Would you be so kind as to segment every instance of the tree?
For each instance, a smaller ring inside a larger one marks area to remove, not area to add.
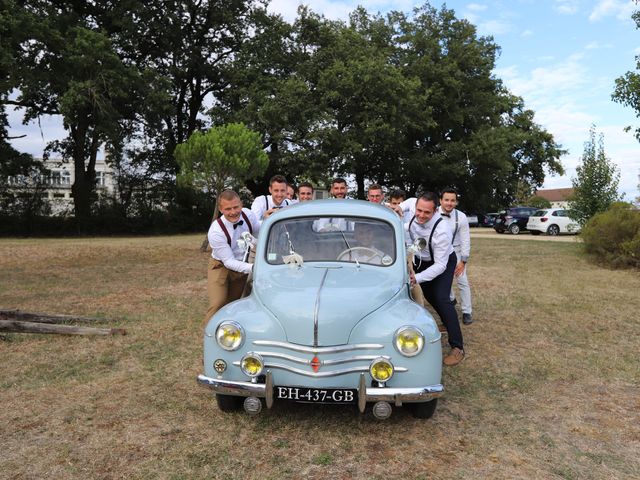
[[[190,186],[216,196],[225,189],[241,184],[247,179],[254,178],[263,173],[268,163],[268,158],[262,147],[261,139],[259,134],[248,129],[242,124],[229,124],[211,128],[205,133],[197,131],[192,134],[186,142],[177,146],[175,150],[175,156],[180,168],[178,179],[180,185]],[[218,202],[216,198],[214,218],[218,211]]]
[[[4,100],[5,104],[17,105],[25,109],[24,123],[44,115],[60,115],[68,137],[49,143],[46,153],[57,152],[73,163],[75,180],[72,189],[76,217],[80,227],[91,214],[91,208],[95,195],[96,178],[95,165],[99,149],[106,145],[121,143],[127,135],[138,112],[143,110],[141,78],[137,69],[124,64],[107,35],[96,29],[100,17],[98,7],[90,3],[44,1],[23,3],[11,12],[20,28],[15,30],[21,39],[15,43],[16,61],[11,77],[12,86],[20,90],[16,101]]]
[[[602,133],[596,139],[596,129],[593,125],[589,131],[589,139],[585,144],[584,151],[581,159],[581,163],[576,169],[576,177],[572,179],[574,193],[569,202],[570,216],[578,221],[581,225],[585,225],[587,221],[597,213],[606,211],[611,204],[622,199],[618,192],[618,186],[620,173],[617,167],[607,158],[604,148],[604,137]]]
[[[206,108],[227,90],[234,88],[234,66],[238,53],[250,43],[252,32],[256,32],[256,18],[264,14],[263,2],[252,0],[231,0],[222,2],[210,0],[150,0],[143,2],[128,0],[117,3],[115,11],[109,14],[107,27],[126,62],[151,73],[155,80],[146,99],[150,106],[141,128],[142,145],[129,150],[129,157],[141,165],[153,175],[163,176],[167,184],[173,182],[179,169],[173,154],[176,146],[183,143],[196,131],[205,129],[209,123],[204,115]]]
[[[333,23],[309,11],[307,7],[300,6],[298,18],[290,26],[280,18],[267,15],[257,16],[255,32],[249,41],[245,42],[235,58],[233,72],[233,88],[224,89],[215,99],[214,105],[209,112],[214,124],[241,122],[261,134],[263,146],[269,157],[269,164],[263,175],[256,180],[247,180],[247,186],[256,196],[262,194],[268,187],[270,177],[277,173],[285,176],[292,181],[324,179],[328,174],[328,157],[319,146],[319,141],[316,134],[316,125],[322,121],[323,115],[316,86],[318,73],[316,53],[327,44],[334,33]]]
[[[546,170],[552,173],[563,173],[559,158],[565,153],[548,132],[534,122],[534,112],[525,108],[522,98],[510,94],[493,72],[499,48],[490,37],[479,37],[474,26],[466,20],[456,18],[454,12],[445,8],[438,10],[426,4],[415,11],[412,19],[396,13],[399,33],[398,64],[408,76],[419,79],[423,95],[417,98],[425,114],[423,118],[413,122],[407,132],[408,156],[396,170],[400,177],[394,183],[406,186],[406,190],[437,190],[445,186],[455,186],[461,194],[464,209],[484,210],[507,206],[513,202],[520,184],[525,181],[531,188],[542,185]]]

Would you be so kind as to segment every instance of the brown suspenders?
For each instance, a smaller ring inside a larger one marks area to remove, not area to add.
[[[228,230],[224,224],[223,220],[222,222],[222,217],[218,217],[217,221],[222,231],[225,235],[227,239],[227,243],[231,246],[231,237]],[[253,234],[253,231],[251,223],[249,220],[248,216],[246,215],[244,211],[241,211],[242,218],[243,218],[247,225],[249,230],[249,233]]]

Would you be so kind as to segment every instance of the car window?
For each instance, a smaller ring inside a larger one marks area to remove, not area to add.
[[[554,215],[561,217],[567,217],[567,211],[565,210],[559,210],[555,212]]]
[[[288,219],[275,223],[268,232],[266,259],[269,264],[276,265],[285,263],[290,255],[297,254],[303,257],[303,262],[323,262],[330,261],[388,266],[395,262],[396,250],[394,228],[388,223],[375,219],[355,217],[309,217]]]
[[[545,210],[538,210],[531,216],[537,217],[541,217],[545,215],[547,211]]]

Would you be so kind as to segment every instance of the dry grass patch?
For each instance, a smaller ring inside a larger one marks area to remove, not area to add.
[[[206,306],[205,256],[198,251],[201,235],[176,237],[54,240],[0,240],[0,307],[53,313],[101,316],[129,331],[124,338],[5,335],[0,338],[0,399],[4,408],[0,425],[0,478],[95,478],[354,479],[545,478],[572,479],[633,478],[640,469],[640,361],[637,356],[640,334],[640,279],[637,272],[603,270],[584,261],[577,244],[485,238],[474,239],[474,253],[469,272],[474,292],[474,324],[463,328],[469,356],[458,368],[444,370],[447,391],[431,421],[416,420],[400,408],[384,423],[349,408],[281,404],[253,419],[242,413],[221,414],[210,393],[195,384],[202,356],[201,322]]]

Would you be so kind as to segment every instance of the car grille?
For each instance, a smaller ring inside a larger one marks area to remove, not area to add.
[[[391,358],[385,355],[375,354],[357,354],[356,351],[369,350],[367,351],[384,349],[384,345],[376,343],[343,345],[327,347],[313,347],[277,341],[256,340],[252,343],[257,347],[265,347],[265,349],[254,350],[264,358],[266,368],[282,370],[308,377],[319,378],[343,375],[368,371],[371,361],[380,357]],[[395,366],[395,372],[407,372],[408,368]],[[311,364],[315,359],[317,363],[319,371],[314,371]],[[295,352],[291,354],[280,351],[274,351],[274,349]],[[239,366],[239,361],[233,364]],[[318,355],[324,358],[319,359]],[[305,356],[299,354],[309,354]]]

